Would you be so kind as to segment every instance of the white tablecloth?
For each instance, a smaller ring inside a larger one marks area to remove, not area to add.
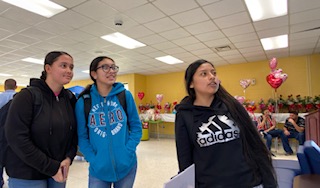
[[[285,123],[286,118],[290,117],[289,116],[289,113],[275,113],[277,114],[272,114],[275,118],[278,124],[279,123]],[[163,113],[165,114],[160,114],[161,119],[165,122],[175,122],[175,114]],[[140,118],[143,119],[145,119],[147,115],[148,114],[140,114]],[[299,116],[303,117],[304,119],[305,117],[305,115],[309,114],[307,113],[299,113]],[[254,113],[254,115],[258,118],[261,114],[262,113]]]

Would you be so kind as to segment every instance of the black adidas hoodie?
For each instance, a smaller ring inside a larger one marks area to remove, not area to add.
[[[253,172],[258,169],[253,169],[249,166],[244,157],[241,139],[241,134],[238,127],[232,119],[230,114],[225,104],[216,97],[213,101],[210,107],[195,106],[188,96],[182,100],[182,102],[176,107],[177,111],[175,125],[175,132],[177,152],[180,173],[182,171],[192,164],[195,163],[196,179],[196,188],[251,188],[262,183],[260,176],[258,181],[254,183]]]

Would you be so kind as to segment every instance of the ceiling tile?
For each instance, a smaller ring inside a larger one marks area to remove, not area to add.
[[[234,27],[223,29],[222,28],[222,32],[227,36],[230,37],[234,36],[248,33],[255,32],[255,31],[252,24],[245,24],[243,25],[242,25]]]
[[[86,17],[85,16],[71,10],[68,10],[52,17],[51,19],[56,21],[60,23],[74,28],[78,28],[93,22],[94,21]]]
[[[154,6],[151,4],[147,4],[127,11],[124,13],[127,15],[138,22],[142,24],[165,17],[165,15]]]
[[[202,34],[200,33],[205,33],[213,31],[218,30],[218,27],[210,20],[206,21],[203,21],[205,22],[198,23],[191,25],[185,27],[185,29],[193,35]]]
[[[185,30],[181,28],[177,28],[179,29],[175,29],[168,31],[167,31],[160,33],[159,34],[165,38],[169,40],[172,40],[185,37],[190,36],[190,34]]]
[[[203,9],[198,8],[196,9],[195,9],[181,13],[172,16],[170,17],[180,25],[182,26],[186,26],[197,23],[209,20],[209,17],[201,10]]]
[[[24,29],[25,29],[30,27],[26,24],[21,23],[11,20],[10,20],[6,18],[0,17],[0,29],[15,33],[16,32],[18,32]]]
[[[258,37],[256,33],[254,32],[250,33],[248,33],[240,35],[236,35],[236,36],[229,37],[230,41],[234,43],[247,41],[254,40],[258,40]]]
[[[320,4],[319,0],[308,0],[308,2],[299,0],[289,0],[288,3],[289,7],[289,11],[291,14],[304,11],[311,10],[316,8],[320,8]]]
[[[36,43],[40,41],[39,39],[35,38],[33,38],[19,34],[15,34],[17,35],[13,35],[7,38],[8,39],[16,42],[23,43],[28,45]]]
[[[296,24],[310,21],[320,19],[320,8],[316,9],[314,9],[309,11],[301,12],[294,14],[293,13],[290,17],[290,24]]]
[[[278,27],[280,28],[276,28],[260,31],[257,32],[260,39],[265,38],[277,36],[287,34],[289,33],[289,28],[287,27]]]
[[[312,30],[316,30],[320,29],[320,19],[318,20],[311,21],[309,22],[305,22],[298,24],[292,25],[290,28],[290,33],[295,33],[307,31]]]
[[[36,28],[40,29],[40,30],[55,34],[59,35],[70,31],[75,29],[65,24],[62,24],[52,20],[46,20],[42,22],[38,24],[37,24]]]
[[[145,0],[136,0],[132,1],[124,0],[100,0],[103,2],[107,4],[117,10],[121,12],[123,12],[127,10],[135,8],[145,4],[149,1]]]
[[[191,44],[182,46],[182,48],[187,49],[185,50],[192,52],[190,53],[196,54],[193,52],[200,50],[209,50],[209,48],[205,45],[202,43],[194,43],[196,44]]]
[[[100,23],[95,23],[97,22],[93,23],[92,23],[78,29],[80,30],[95,36],[98,37],[99,37],[116,32],[116,31],[112,29],[107,27]]]
[[[177,24],[171,19],[167,17],[163,18],[162,18],[158,20],[157,20],[144,24],[145,26],[154,32],[157,33],[169,30],[174,29],[179,27],[179,25]]]
[[[203,8],[209,16],[213,19],[214,19],[230,15],[244,11],[246,11],[246,9],[242,0],[225,0],[221,1],[216,2],[218,3],[213,3],[209,5],[205,6],[203,6]]]
[[[225,38],[226,37],[220,30],[218,31],[214,31],[206,33],[201,34],[194,36],[197,38],[201,41],[203,42],[217,39]]]
[[[222,38],[220,39],[213,40],[205,42],[204,43],[209,47],[219,47],[229,45],[231,42],[226,38]]]
[[[192,44],[199,43],[199,39],[198,41],[195,37],[191,36],[188,36],[190,37],[181,38],[181,39],[172,40],[172,42],[180,46],[182,46]]]
[[[88,0],[67,0],[69,1],[63,0],[50,0],[62,6],[67,8],[71,8],[81,4],[86,1]]]
[[[288,16],[280,16],[282,17],[278,17],[269,19],[256,22],[253,23],[254,27],[257,30],[255,31],[259,31],[263,30],[276,28],[286,26],[287,28],[289,24],[289,20]]]
[[[214,21],[218,27],[222,29],[227,28],[228,28],[244,24],[250,23],[251,21],[251,19],[247,13],[248,12],[242,12],[238,13],[223,17],[215,19],[214,20]]]
[[[1,14],[2,17],[17,21],[18,22],[30,25],[34,25],[40,23],[40,22],[45,20],[46,18],[37,14],[25,10],[17,7],[12,7],[14,8],[10,8],[6,11]]]
[[[100,1],[96,0],[90,0],[92,1],[87,1],[84,3],[71,9],[78,13],[85,16],[95,20],[99,20],[106,17],[112,17],[118,12],[111,7]]]
[[[167,39],[166,39],[161,36],[157,34],[153,34],[155,35],[150,35],[145,37],[139,38],[139,41],[147,45],[150,45],[163,42],[167,41]]]
[[[164,0],[156,0],[153,4],[167,15],[171,15],[179,13],[190,10],[191,9],[197,8],[198,6],[194,0],[184,0],[182,4],[180,1]]]

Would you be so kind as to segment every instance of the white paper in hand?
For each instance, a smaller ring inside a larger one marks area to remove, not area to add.
[[[168,182],[164,184],[164,188],[195,188],[195,169],[194,164],[192,164],[182,172],[177,175]]]

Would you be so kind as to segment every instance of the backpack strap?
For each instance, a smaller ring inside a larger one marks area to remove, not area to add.
[[[88,118],[92,105],[91,97],[90,93],[86,94],[83,94],[82,99],[83,97],[84,103],[84,111],[86,119],[86,125],[88,122],[87,123],[88,119]]]
[[[130,132],[130,127],[128,115],[127,111],[127,107],[126,96],[125,94],[126,90],[125,90],[121,91],[121,92],[117,94],[117,97],[126,114],[127,116],[127,125],[129,129]]]
[[[125,95],[126,90],[123,90],[123,91],[117,94],[117,97],[126,114],[128,115],[127,110],[126,96]]]
[[[43,96],[40,89],[37,87],[29,86],[24,89],[26,89],[31,93],[33,102],[33,121],[39,116],[43,107],[42,105],[43,101]]]
[[[64,89],[65,93],[66,91],[67,97],[69,100],[73,109],[75,109],[75,105],[77,100],[75,96],[72,92],[73,91],[71,91],[68,89]]]

